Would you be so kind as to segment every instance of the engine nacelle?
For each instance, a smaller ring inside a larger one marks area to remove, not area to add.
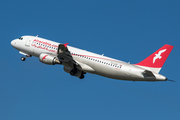
[[[41,53],[39,57],[39,60],[43,63],[50,65],[61,64],[61,63],[57,58],[56,56],[51,54],[45,53]]]

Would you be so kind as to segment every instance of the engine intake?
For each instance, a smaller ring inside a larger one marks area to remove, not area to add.
[[[41,62],[49,65],[62,64],[55,55],[50,54],[46,53],[41,53],[39,57],[39,59]]]

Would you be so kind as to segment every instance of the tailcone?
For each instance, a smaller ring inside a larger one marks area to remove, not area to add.
[[[159,74],[157,75],[156,76],[156,80],[159,81],[167,81],[167,78],[164,76]]]

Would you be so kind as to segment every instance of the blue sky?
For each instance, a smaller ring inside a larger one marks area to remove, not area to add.
[[[0,120],[30,120],[34,119],[51,120],[111,120],[109,119],[117,120],[121,119],[126,120],[138,119],[139,120],[176,120],[180,119],[180,85],[179,74],[180,28],[180,9],[178,0],[168,0],[160,1],[154,0],[138,1],[128,0],[123,1],[117,0],[93,0],[89,1],[79,0],[54,0],[50,1],[44,0],[33,0],[29,1],[21,0],[7,0],[0,3],[0,23],[1,49],[0,82]],[[165,44],[169,44],[175,46],[160,73],[177,82],[134,82],[110,79],[96,75],[86,74],[85,79],[81,80],[68,74],[63,71],[63,67],[58,65],[50,66],[41,63],[37,57],[28,58],[24,63],[20,59],[21,55],[10,44],[11,40],[18,38],[23,35],[32,35],[41,37],[63,43],[69,43],[69,45],[100,54],[128,62],[137,63],[145,58]]]

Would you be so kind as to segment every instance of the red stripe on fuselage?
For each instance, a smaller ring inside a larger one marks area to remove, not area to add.
[[[79,56],[89,57],[101,59],[113,61],[117,62],[121,62],[120,61],[111,59],[98,57],[85,55],[75,54],[70,54],[74,56],[80,55]]]

